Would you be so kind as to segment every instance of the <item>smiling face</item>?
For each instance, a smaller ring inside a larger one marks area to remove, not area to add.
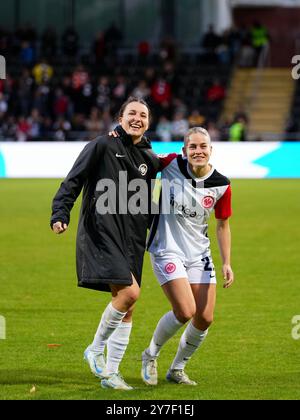
[[[189,163],[194,169],[204,169],[208,168],[208,164],[212,153],[212,148],[211,144],[210,139],[206,134],[199,132],[192,132],[185,140],[185,145],[183,149],[184,156],[186,156]]]
[[[123,115],[119,117],[119,121],[123,129],[125,130],[127,134],[131,136],[134,142],[136,142],[140,140],[146,131],[149,127],[149,111],[146,105],[135,101],[130,103],[124,108]]]

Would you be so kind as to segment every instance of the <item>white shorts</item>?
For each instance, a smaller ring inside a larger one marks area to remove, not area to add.
[[[166,257],[156,257],[151,253],[151,261],[154,272],[161,286],[170,281],[180,278],[187,278],[190,284],[216,284],[216,279],[215,268],[211,257],[209,254],[195,263],[189,264],[184,263],[178,256]]]

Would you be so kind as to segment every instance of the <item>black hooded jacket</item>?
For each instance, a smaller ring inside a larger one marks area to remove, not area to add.
[[[152,152],[150,142],[144,137],[140,143],[134,145],[131,138],[119,125],[117,129],[120,137],[116,139],[108,136],[101,136],[88,143],[80,154],[66,178],[63,182],[54,198],[52,208],[51,226],[58,221],[69,224],[70,218],[70,212],[83,187],[83,195],[77,235],[76,250],[76,263],[78,282],[79,286],[97,290],[110,291],[109,284],[128,285],[132,284],[131,272],[140,285],[147,230],[149,224],[150,214],[132,214],[120,209],[119,205],[121,201],[124,210],[124,201],[128,204],[134,192],[126,192],[124,186],[120,191],[120,171],[122,171],[122,177],[127,176],[128,183],[133,180],[146,180],[148,188],[148,202],[150,207],[151,195],[151,179],[155,179],[160,167],[159,158]],[[103,180],[114,185],[116,193],[116,201],[110,195],[108,200],[115,211],[105,214],[101,214],[97,211],[99,200],[103,203],[108,195],[107,190],[101,191],[100,184]]]

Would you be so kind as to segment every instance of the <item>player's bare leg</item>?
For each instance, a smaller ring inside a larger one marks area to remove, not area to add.
[[[131,286],[110,285],[112,294],[112,304],[115,309],[126,314],[135,303],[138,299],[140,294],[140,288],[137,282],[132,275],[133,282]]]
[[[187,278],[179,278],[166,283],[162,287],[164,292],[172,306],[175,315],[178,321],[179,321],[183,324],[185,323],[193,317],[196,311],[196,306],[194,296],[190,285]]]
[[[192,284],[191,286],[193,293],[196,305],[196,312],[193,318],[192,322],[195,328],[199,330],[204,331],[208,329],[213,322],[214,312],[216,301],[216,284]]]

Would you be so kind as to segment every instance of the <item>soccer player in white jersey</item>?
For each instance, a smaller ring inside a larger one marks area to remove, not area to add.
[[[212,324],[216,297],[216,276],[210,250],[210,243],[207,233],[209,215],[214,211],[217,221],[217,228],[216,232],[223,265],[224,288],[230,287],[234,280],[230,259],[231,255],[231,236],[229,222],[231,214],[231,189],[229,180],[215,170],[209,162],[212,151],[210,136],[206,130],[200,127],[189,129],[185,137],[183,152],[183,156],[171,155],[163,159],[164,163],[162,173],[162,187],[160,203],[160,214],[154,218],[149,238],[148,246],[154,271],[161,286],[172,306],[172,310],[164,315],[158,322],[149,346],[142,354],[142,380],[149,385],[156,385],[158,380],[157,373],[157,359],[163,346],[184,324],[188,323],[181,337],[176,355],[166,375],[168,381],[189,385],[196,385],[195,381],[191,380],[184,371],[185,365],[207,337],[208,327]]]

